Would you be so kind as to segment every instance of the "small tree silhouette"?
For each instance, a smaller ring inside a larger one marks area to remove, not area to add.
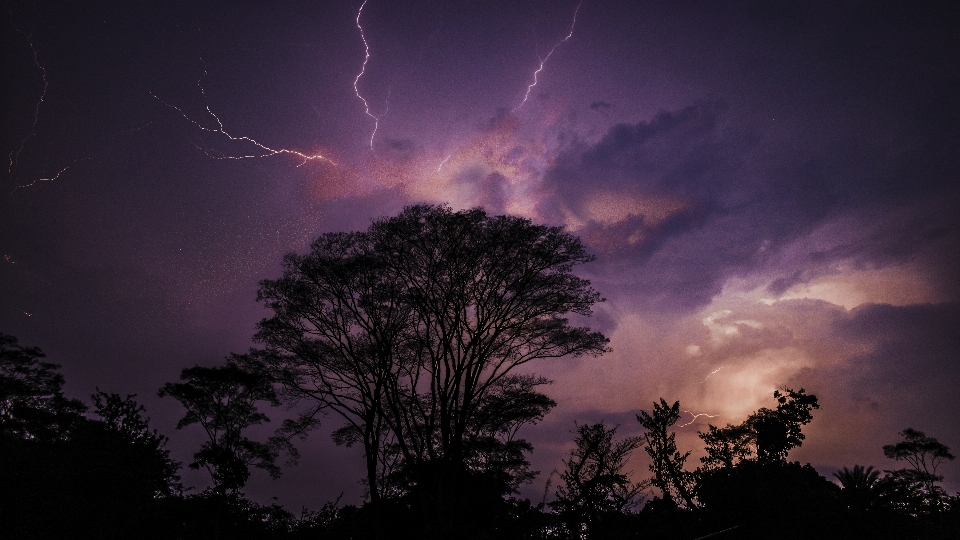
[[[944,460],[952,460],[956,457],[951,454],[948,447],[933,437],[927,436],[924,432],[908,428],[899,433],[904,439],[897,443],[883,446],[884,455],[890,459],[907,462],[911,468],[888,471],[881,484],[885,497],[892,506],[914,515],[945,510],[947,494],[939,484],[943,477],[937,474],[937,470]]]
[[[877,502],[879,493],[878,488],[880,477],[880,470],[874,470],[873,466],[865,467],[861,465],[855,465],[852,470],[846,467],[834,473],[843,488],[842,496],[848,508],[857,512],[861,512],[870,508]]]
[[[880,471],[871,466],[865,468],[861,465],[855,465],[852,471],[846,467],[834,473],[834,475],[839,481],[844,489],[856,491],[868,491],[875,488],[880,476]]]
[[[288,440],[272,439],[267,443],[250,440],[242,432],[251,426],[270,421],[268,417],[257,409],[257,402],[279,405],[279,399],[272,384],[262,373],[242,367],[234,357],[226,365],[210,368],[198,366],[182,370],[180,378],[182,383],[167,383],[157,392],[160,397],[171,396],[180,402],[188,412],[177,424],[177,430],[193,424],[201,424],[209,439],[194,456],[195,461],[189,465],[192,469],[208,468],[218,493],[234,492],[243,487],[250,476],[250,465],[266,470],[274,478],[279,477],[280,471],[275,462],[281,447],[294,452]]]
[[[557,500],[550,505],[560,512],[573,538],[579,538],[584,528],[588,528],[605,514],[622,512],[632,506],[644,485],[631,483],[623,469],[628,456],[640,443],[639,437],[627,437],[618,441],[614,439],[618,427],[608,427],[602,422],[597,424],[577,426],[576,448],[571,451],[569,459],[565,460],[566,470],[560,475],[563,483],[557,490]]]
[[[646,430],[644,437],[646,451],[652,459],[650,470],[655,474],[651,482],[662,492],[664,500],[674,505],[681,501],[689,508],[696,507],[693,496],[694,473],[684,470],[684,463],[691,453],[690,451],[682,454],[677,450],[674,432],[668,432],[668,428],[679,420],[680,413],[678,400],[671,406],[661,398],[659,404],[654,403],[653,414],[643,411],[636,418]]]

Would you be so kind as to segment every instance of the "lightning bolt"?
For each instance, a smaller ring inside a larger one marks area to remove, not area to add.
[[[39,60],[38,54],[30,35],[14,26],[15,30],[24,37],[30,48],[34,63],[39,71],[43,86],[39,97],[34,108],[34,112],[31,125],[28,134],[21,141],[15,150],[11,151],[8,158],[8,178],[14,178],[14,169],[17,163],[18,159],[28,140],[35,136],[36,127],[38,123],[41,107],[45,100],[49,84],[46,70]],[[40,182],[54,181],[78,162],[87,160],[91,158],[78,158],[68,165],[59,170],[56,174],[48,178],[38,178],[26,184],[17,184],[11,193],[18,189],[30,187]]]
[[[73,162],[59,170],[56,174],[48,178],[37,178],[29,183],[16,186],[10,193],[16,192],[19,189],[29,188],[41,182],[49,182],[56,181],[60,176],[79,162],[91,160],[92,158],[87,157],[75,159]]]
[[[539,66],[533,75],[533,82],[527,87],[525,95],[521,103],[510,112],[515,112],[521,108],[527,101],[532,90],[538,83],[538,77],[544,68],[545,65],[556,49],[570,39],[573,35],[579,9],[582,5],[582,0],[578,4],[575,10],[569,32],[565,37],[554,45],[545,57],[541,58]]]
[[[710,418],[714,418],[720,416],[719,414],[715,415],[712,415],[704,413],[694,413],[688,410],[683,410],[687,413],[692,415],[692,419],[688,422],[677,427],[684,427],[690,425],[696,421],[698,417],[704,416]]]
[[[365,53],[364,60],[361,67],[361,70],[355,78],[353,86],[357,97],[363,102],[366,115],[374,120],[374,128],[370,138],[370,149],[373,151],[374,139],[378,129],[379,122],[379,118],[371,113],[369,105],[367,101],[360,93],[358,87],[358,83],[360,79],[365,73],[365,69],[370,57],[370,53],[369,46],[364,34],[363,29],[360,23],[361,14],[368,0],[364,0],[357,13],[356,22],[356,26],[358,29],[365,48]]]
[[[236,160],[265,158],[277,155],[289,155],[297,157],[301,160],[299,167],[310,161],[320,160],[336,165],[331,159],[321,154],[307,154],[299,151],[282,148],[272,148],[248,136],[236,136],[226,131],[223,123],[207,103],[208,99],[201,81],[208,74],[204,66],[203,74],[196,82],[204,99],[206,112],[217,122],[217,128],[209,128],[189,116],[179,107],[165,101],[151,91],[150,95],[166,106],[180,113],[182,117],[203,131],[221,135],[231,141],[240,141],[249,143],[263,152],[255,154],[235,155],[213,155],[206,148],[197,147],[208,156],[215,159],[221,159]]]
[[[444,158],[443,160],[439,165],[437,169],[438,174],[440,172],[443,165],[451,158],[453,154],[451,154]]]
[[[709,378],[711,376],[721,370],[724,366],[721,366],[716,369],[708,374],[705,378],[705,379],[698,384],[704,384]]]
[[[46,75],[46,69],[40,64],[37,52],[33,44],[30,36],[18,28],[14,27],[17,32],[24,36],[31,50],[33,59],[35,64],[39,70],[43,84],[41,94],[34,109],[34,113],[32,123],[29,131],[26,137],[22,140],[17,148],[9,154],[8,175],[12,177],[13,168],[17,160],[27,141],[34,136],[39,117],[40,108],[44,101],[49,84]]]

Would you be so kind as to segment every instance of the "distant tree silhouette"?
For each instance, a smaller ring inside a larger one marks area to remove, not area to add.
[[[661,398],[659,403],[654,403],[652,414],[642,410],[636,418],[646,431],[643,437],[645,451],[651,458],[650,470],[654,475],[650,482],[661,491],[664,501],[671,505],[683,505],[689,508],[697,507],[694,499],[695,473],[684,470],[684,465],[691,452],[681,453],[677,450],[674,432],[667,430],[678,421],[680,416],[679,401],[670,406]]]
[[[810,467],[786,461],[789,450],[801,445],[805,438],[801,428],[813,419],[812,410],[819,408],[817,396],[786,388],[773,391],[777,404],[776,409],[761,408],[740,424],[718,428],[710,424],[707,432],[700,432],[699,436],[705,443],[706,456],[700,459],[703,465],[698,471],[697,496],[706,517],[719,528],[737,526],[736,536],[747,538],[766,538],[779,528],[789,531],[806,531],[810,535],[817,536],[829,529],[811,522],[814,518],[825,524],[836,518],[840,510],[838,488]]]
[[[843,488],[856,491],[868,491],[875,488],[880,476],[880,471],[874,470],[873,466],[866,467],[859,465],[855,465],[852,471],[846,467],[834,473]]]
[[[64,420],[62,414],[37,415],[30,418],[46,417],[39,437],[32,426],[26,430],[5,433],[0,442],[0,534],[4,539],[83,538],[164,538],[167,519],[162,507],[166,502],[179,496],[181,488],[177,474],[180,465],[171,459],[165,447],[166,438],[150,428],[143,410],[131,396],[123,397],[98,391],[93,397],[95,413],[101,419],[89,419],[73,414],[78,408],[75,403],[70,403],[68,430],[61,423],[50,428],[49,420]],[[39,381],[21,380],[28,386],[52,380],[47,368],[28,372],[38,377]]]
[[[179,383],[167,383],[157,392],[160,397],[170,396],[180,402],[187,412],[177,425],[177,429],[198,423],[204,430],[208,439],[196,453],[190,467],[196,469],[203,467],[209,471],[218,493],[233,492],[243,487],[250,475],[249,466],[265,469],[274,479],[281,474],[276,462],[280,448],[293,449],[284,439],[273,439],[267,443],[251,440],[243,434],[248,427],[270,421],[268,417],[258,409],[257,403],[280,404],[271,380],[256,370],[248,369],[249,365],[241,365],[237,358],[233,358],[224,365],[210,368],[198,366],[182,370]]]
[[[874,470],[873,466],[865,467],[861,465],[855,465],[852,471],[846,467],[834,473],[834,475],[839,481],[842,487],[845,489],[856,491],[868,491],[875,488],[880,476],[880,471]]]
[[[908,428],[899,433],[905,439],[895,444],[883,446],[884,455],[890,459],[907,461],[917,473],[922,474],[928,483],[928,488],[932,488],[934,483],[943,478],[935,473],[944,460],[954,460],[955,456],[949,452],[949,447],[939,442],[936,438],[928,436],[923,432]]]
[[[927,436],[924,432],[908,428],[899,433],[904,439],[897,443],[883,446],[884,455],[890,459],[907,462],[911,468],[887,471],[879,486],[887,503],[896,508],[912,515],[943,511],[948,507],[947,494],[939,484],[943,477],[936,472],[944,460],[952,460],[956,457],[951,454],[948,447],[933,437]]]

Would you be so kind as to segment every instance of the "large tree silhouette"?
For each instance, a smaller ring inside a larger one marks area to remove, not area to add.
[[[446,490],[471,461],[482,431],[499,437],[509,432],[481,420],[482,414],[490,418],[490,399],[519,366],[537,360],[604,353],[608,341],[602,334],[568,324],[567,314],[587,316],[600,297],[587,281],[572,274],[574,267],[592,260],[579,239],[556,227],[539,226],[519,217],[490,216],[480,209],[455,212],[444,206],[411,206],[395,217],[377,220],[366,232],[324,234],[312,243],[310,254],[286,256],[282,278],[261,282],[259,297],[275,314],[260,323],[256,339],[267,346],[263,355],[272,373],[292,397],[310,401],[314,407],[289,428],[308,427],[320,411],[330,410],[341,416],[365,450],[371,498],[379,495],[378,465],[387,447],[396,452],[410,470],[423,472],[419,481]],[[513,415],[510,423],[534,421],[541,413],[535,409],[530,416]]]

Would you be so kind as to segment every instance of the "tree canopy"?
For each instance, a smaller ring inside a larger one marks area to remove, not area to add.
[[[456,470],[478,461],[469,454],[477,449],[477,441],[496,439],[507,445],[519,425],[537,420],[553,405],[535,397],[533,386],[513,386],[513,399],[499,402],[500,412],[491,411],[492,398],[519,379],[509,379],[517,367],[536,360],[605,353],[608,340],[601,333],[569,324],[567,315],[589,316],[593,304],[603,300],[587,281],[573,274],[574,267],[592,261],[579,239],[557,227],[540,226],[520,217],[489,216],[481,208],[456,212],[445,206],[409,206],[397,216],[376,220],[366,232],[326,233],[315,240],[308,255],[287,254],[282,278],[262,281],[258,297],[275,314],[259,323],[256,339],[266,346],[262,355],[270,371],[291,397],[313,405],[290,429],[308,428],[320,411],[334,411],[347,422],[345,433],[363,443],[367,462],[367,482],[374,499],[382,492],[384,454],[391,453],[412,471],[429,462],[444,461]],[[523,402],[539,406],[521,408],[503,409]]]
[[[651,459],[650,470],[654,475],[651,481],[661,492],[664,501],[673,506],[682,504],[689,508],[695,507],[693,492],[694,479],[692,474],[684,469],[684,464],[691,452],[680,453],[676,447],[675,433],[667,430],[680,419],[679,400],[671,406],[661,398],[659,403],[654,403],[652,414],[642,410],[637,416],[638,421],[646,431],[643,437],[644,447]]]
[[[63,439],[81,419],[86,406],[78,400],[66,398],[63,393],[64,377],[58,371],[60,365],[42,361],[45,355],[38,347],[22,347],[15,337],[0,333],[0,435],[7,437],[43,440]]]
[[[628,511],[637,503],[638,495],[646,484],[631,482],[625,469],[630,454],[640,443],[640,437],[615,438],[617,427],[609,427],[602,423],[577,426],[575,445],[568,459],[564,461],[565,468],[561,475],[562,484],[557,488],[556,499],[551,505],[559,511],[566,524],[566,536],[572,538],[579,538],[585,530],[589,531],[602,518],[606,515]]]
[[[254,466],[265,470],[275,477],[279,476],[280,470],[275,463],[280,446],[291,448],[280,439],[274,439],[267,443],[252,440],[243,434],[245,429],[270,420],[266,415],[258,409],[257,402],[279,405],[273,385],[261,372],[248,370],[234,359],[222,366],[210,367],[195,366],[182,371],[179,383],[167,383],[158,391],[159,397],[172,396],[186,409],[186,414],[178,421],[177,430],[196,423],[203,427],[208,439],[194,456],[191,468],[208,468],[218,492],[235,491],[245,484],[250,475],[249,467]]]
[[[939,484],[944,478],[936,473],[943,461],[951,461],[955,459],[948,446],[918,430],[907,428],[899,433],[903,439],[896,443],[883,446],[883,454],[889,459],[906,462],[910,467],[896,470],[886,470],[886,475],[879,483],[882,496],[889,505],[913,515],[942,511],[949,496]]]

